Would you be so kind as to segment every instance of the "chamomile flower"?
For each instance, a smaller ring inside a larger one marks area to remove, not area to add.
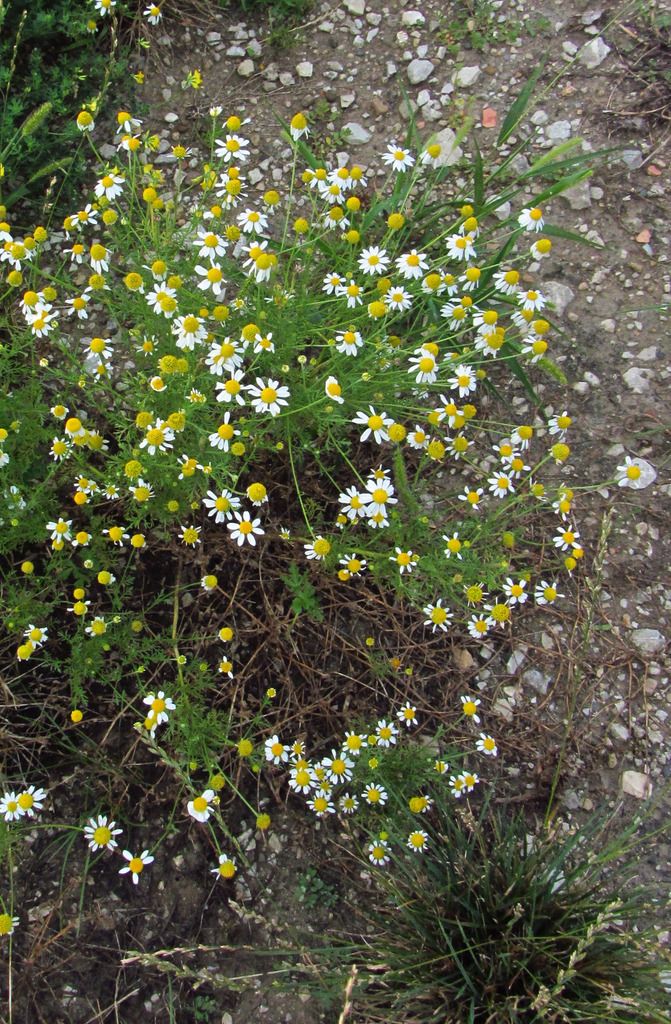
[[[198,249],[198,256],[201,258],[209,258],[212,263],[216,263],[216,258],[224,255],[228,247],[228,241],[217,233],[203,229],[199,229],[197,238],[193,240],[192,245]]]
[[[452,795],[459,800],[465,791],[465,781],[462,775],[454,776],[454,775],[449,778],[449,785]]]
[[[146,17],[149,24],[156,25],[160,23],[162,16],[161,8],[155,4],[150,4],[143,12],[144,17]]]
[[[543,213],[541,209],[536,207],[522,209],[518,217],[518,224],[527,231],[533,231],[537,232],[542,230],[544,223]]]
[[[431,384],[436,381],[438,373],[438,364],[435,356],[429,351],[421,348],[409,361],[408,373],[415,375],[415,382],[419,384]]]
[[[251,404],[255,411],[261,413],[268,413],[273,417],[279,415],[283,406],[287,406],[290,393],[289,388],[270,378],[266,381],[257,377],[255,385],[247,385],[246,389],[252,399]]]
[[[17,798],[19,805],[28,817],[34,817],[36,812],[42,810],[44,806],[44,801],[47,795],[46,791],[31,785],[19,793]]]
[[[265,759],[278,766],[280,763],[286,763],[289,759],[289,748],[279,740],[278,734],[274,734],[266,739],[264,746]]]
[[[239,435],[240,431],[234,428],[230,421],[231,412],[226,412],[222,421],[214,432],[210,433],[208,436],[210,446],[220,451],[229,452],[230,443],[234,437]]]
[[[19,924],[19,917],[6,913],[0,913],[0,938],[12,935]]]
[[[404,312],[411,308],[412,304],[412,295],[407,290],[400,286],[392,285],[386,294],[385,298],[390,309],[394,311]]]
[[[539,605],[547,605],[554,604],[557,599],[565,596],[557,590],[557,581],[549,582],[545,580],[541,580],[536,586],[534,592],[535,601]]]
[[[67,458],[71,451],[71,447],[67,439],[54,437],[51,446],[50,453],[54,461],[58,462]]]
[[[206,339],[208,333],[203,320],[199,317],[192,314],[176,317],[171,326],[172,333],[176,336],[176,343],[177,347],[183,350],[191,351]]]
[[[394,141],[387,146],[386,152],[381,155],[382,162],[397,172],[402,172],[407,170],[414,165],[415,159],[410,150],[404,148],[399,146]]]
[[[207,496],[202,499],[202,503],[208,510],[208,516],[213,517],[216,524],[226,522],[232,518],[235,511],[240,508],[240,499],[224,488],[219,494],[211,490],[207,492]]]
[[[336,808],[333,802],[329,796],[323,793],[319,793],[311,799],[307,801],[308,808],[319,818],[325,817],[329,814],[335,813]]]
[[[479,738],[476,743],[476,749],[480,752],[488,756],[496,757],[498,753],[498,749],[494,737],[484,733],[481,733]]]
[[[358,265],[362,273],[369,275],[377,275],[385,273],[389,266],[389,258],[386,250],[377,246],[372,246],[362,250],[358,259]]]
[[[159,452],[167,452],[173,448],[174,432],[163,420],[157,419],[147,430],[146,434],[139,446],[141,448],[146,448],[149,455],[153,455]]]
[[[562,551],[567,551],[570,549],[581,548],[580,538],[580,534],[575,527],[568,527],[566,528],[560,528],[558,532],[553,539],[553,543],[555,547]]]
[[[323,280],[322,289],[326,294],[336,294],[338,289],[344,284],[344,280],[340,274],[333,272],[326,275]]]
[[[388,427],[392,424],[392,420],[385,412],[381,413],[377,413],[371,404],[368,413],[359,411],[351,422],[355,425],[360,425],[366,427],[360,436],[360,441],[364,442],[372,435],[376,443],[379,444],[389,440]]]
[[[503,587],[503,591],[510,605],[523,604],[527,601],[529,595],[526,590],[527,581],[521,578],[515,581],[511,577],[507,577]]]
[[[322,758],[321,765],[325,770],[328,779],[334,783],[339,783],[350,780],[353,774],[354,762],[343,753],[339,753],[333,749],[330,757]]]
[[[329,376],[325,382],[325,393],[328,398],[338,404],[343,404],[344,400],[340,384],[335,376]]]
[[[357,810],[359,806],[359,801],[357,796],[348,792],[344,792],[340,797],[338,803],[338,807],[341,812],[346,815],[354,814]]]
[[[476,613],[471,616],[467,626],[469,634],[476,640],[480,639],[487,635],[490,630],[494,625],[494,621],[489,615]]]
[[[292,117],[290,124],[290,134],[293,140],[296,141],[303,137],[307,137],[309,133],[309,128],[307,120],[305,116],[301,111]]]
[[[19,803],[17,793],[13,792],[5,792],[0,800],[0,816],[7,822],[19,820],[26,813]]]
[[[513,493],[515,489],[511,474],[501,473],[488,478],[489,489],[490,493],[499,498],[504,498]]]
[[[429,443],[430,437],[420,425],[415,425],[415,429],[409,432],[406,439],[406,443],[412,448],[416,450],[421,450],[426,448]]]
[[[246,542],[252,546],[256,546],[256,537],[264,534],[265,532],[260,525],[260,518],[251,519],[249,512],[245,510],[242,514],[236,510],[233,511],[234,521],[227,523],[227,529],[230,531],[231,539],[237,542],[238,546],[243,546]]]
[[[419,560],[419,556],[411,550],[404,550],[399,547],[395,547],[395,554],[389,557],[389,561],[396,564],[401,575],[412,572]]]
[[[367,506],[365,514],[369,518],[377,514],[382,514],[383,516],[387,514],[387,504],[398,504],[398,499],[394,496],[395,490],[391,481],[385,477],[380,478],[374,476],[366,481],[366,491],[360,496]]]
[[[199,535],[202,528],[191,525],[187,526],[181,525],[180,538],[185,545],[193,547],[201,543]]]
[[[95,196],[99,199],[103,197],[112,202],[122,194],[125,180],[124,176],[113,170],[103,176],[96,184],[94,191]]]
[[[378,747],[389,747],[397,744],[398,729],[394,723],[385,719],[381,719],[377,723],[375,731],[375,735]]]
[[[147,715],[155,720],[157,725],[163,724],[169,720],[168,712],[174,711],[176,706],[172,698],[166,695],[164,691],[160,690],[157,693],[151,692],[143,698],[143,704],[149,708]]]
[[[33,623],[29,623],[23,635],[27,639],[37,648],[41,647],[48,639],[48,627],[35,626]]]
[[[343,744],[343,749],[347,754],[351,754],[353,756],[359,756],[366,743],[366,736],[355,732],[347,732]]]
[[[652,484],[657,477],[657,473],[654,467],[644,459],[626,456],[624,462],[617,467],[617,483],[619,487],[624,487],[636,490],[644,489]]]
[[[187,806],[187,811],[190,816],[200,823],[205,823],[211,815],[213,809],[211,805],[215,801],[216,795],[214,789],[206,789],[203,793],[188,801]]]
[[[422,853],[427,849],[429,842],[429,835],[423,830],[413,830],[408,836],[406,846],[415,853]]]
[[[451,259],[469,261],[476,259],[476,251],[473,243],[474,239],[471,234],[455,234],[447,237],[447,252]]]
[[[268,217],[263,213],[251,209],[247,209],[238,215],[237,221],[242,231],[247,234],[263,235],[267,231],[268,223]]]
[[[451,535],[453,536],[442,535],[442,539],[445,541],[446,545],[444,552],[445,557],[449,559],[454,555],[457,559],[461,560],[462,556],[461,552],[463,547],[463,543],[460,539],[457,530]]]
[[[359,350],[363,345],[363,338],[359,332],[350,328],[350,329],[336,333],[336,350],[349,356],[356,356]]]
[[[139,855],[135,855],[127,850],[122,851],[122,855],[128,863],[120,869],[119,874],[124,874],[131,873],[133,884],[137,885],[139,881],[139,877],[146,866],[154,862],[154,857],[150,855],[148,850],[144,849]]]
[[[388,799],[388,795],[385,789],[381,785],[374,783],[369,783],[363,790],[362,797],[370,806],[384,806]]]
[[[218,866],[210,870],[210,872],[220,878],[229,879],[233,878],[237,870],[236,860],[226,854],[220,854],[218,860]]]
[[[201,278],[197,285],[200,290],[205,291],[211,290],[214,297],[218,298],[223,294],[226,284],[224,277],[222,268],[215,263],[213,263],[208,267],[200,265],[196,265],[195,270],[196,274]]]
[[[335,289],[335,294],[346,299],[348,308],[355,308],[363,303],[362,291],[361,287],[351,278],[349,282],[345,281]]]
[[[320,535],[317,535],[313,541],[309,542],[304,545],[304,551],[308,559],[320,561],[324,560],[330,553],[332,545],[328,540]]]
[[[410,253],[404,253],[396,259],[395,264],[398,273],[406,280],[414,280],[423,277],[429,266],[428,260],[424,254],[412,249]]]
[[[432,632],[435,633],[437,628],[446,633],[453,619],[453,613],[446,607],[442,605],[442,599],[438,599],[435,604],[429,604],[422,610],[427,617],[424,624],[432,627]]]
[[[84,828],[84,835],[88,843],[90,849],[95,852],[99,850],[106,849],[112,851],[117,848],[118,844],[114,837],[118,835],[122,834],[122,828],[116,828],[116,822],[103,815],[98,815],[98,817],[89,819],[88,823]]]
[[[224,140],[219,139],[215,140],[215,155],[220,158],[226,163],[233,161],[242,163],[247,161],[249,157],[249,140],[246,139],[234,133],[226,135]]]
[[[378,867],[386,866],[390,862],[389,849],[389,844],[387,840],[381,839],[370,842],[367,848],[369,861],[373,864]]]
[[[479,698],[474,698],[468,695],[461,695],[460,698],[462,711],[465,716],[469,718],[477,724],[481,723],[477,712],[481,702]]]
[[[56,521],[51,521],[47,523],[45,528],[50,534],[50,538],[52,542],[61,541],[71,541],[70,527],[72,526],[72,520],[64,520],[60,518]]]
[[[417,715],[417,709],[407,701],[396,713],[397,719],[408,728],[418,724]]]

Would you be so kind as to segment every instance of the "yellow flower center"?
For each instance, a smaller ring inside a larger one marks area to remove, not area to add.
[[[100,846],[105,846],[110,842],[112,835],[110,828],[106,826],[98,826],[94,831],[92,837],[95,842]]]

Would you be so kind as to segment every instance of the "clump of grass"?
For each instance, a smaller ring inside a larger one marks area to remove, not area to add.
[[[596,819],[583,828],[565,832],[556,826],[539,837],[529,836],[527,820],[495,806],[485,806],[476,820],[469,808],[456,808],[438,794],[431,818],[425,824],[431,843],[423,857],[410,854],[375,876],[380,895],[373,913],[368,914],[370,928],[364,943],[350,955],[361,971],[354,1002],[357,1021],[394,1023],[439,1021],[443,1024],[535,1024],[542,1021],[569,1022],[606,1021],[621,1024],[649,1024],[668,1020],[668,996],[660,980],[661,959],[652,932],[644,925],[661,905],[659,894],[636,882],[640,841],[636,837],[638,818],[612,837],[612,820]]]

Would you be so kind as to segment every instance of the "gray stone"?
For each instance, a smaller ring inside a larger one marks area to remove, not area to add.
[[[232,44],[226,51],[226,56],[231,57],[246,57],[246,49],[242,46],[238,44]]]
[[[407,68],[407,73],[410,83],[414,85],[426,81],[433,72],[434,66],[431,60],[415,58],[409,64]]]
[[[349,122],[344,125],[342,130],[347,133],[346,142],[350,145],[354,146],[367,144],[371,137],[371,132],[357,122]]]
[[[577,58],[588,70],[592,70],[600,66],[609,54],[611,49],[605,42],[601,36],[596,36],[582,48]]]
[[[585,209],[591,206],[591,193],[589,181],[585,180],[575,185],[561,193],[561,198],[566,201],[572,210],[580,210]]]
[[[280,84],[286,87],[290,86],[295,84],[295,78],[291,72],[281,72],[279,75]]]
[[[313,74],[313,64],[308,61],[301,61],[296,66],[296,72],[300,78],[311,78]]]
[[[420,26],[425,24],[425,16],[420,12],[415,10],[404,11],[401,18],[402,24],[407,27]]]
[[[355,101],[356,97],[355,93],[345,93],[340,96],[339,102],[342,109],[346,109],[350,107]]]
[[[506,664],[506,670],[508,674],[513,675],[516,673],[523,663],[526,657],[526,649],[520,649],[513,651]]]
[[[456,135],[452,129],[446,127],[437,133],[433,141],[441,146],[441,152],[436,161],[436,166],[441,167],[450,167],[460,162],[463,156],[463,150],[457,144],[456,139]]]
[[[496,218],[501,221],[505,221],[510,215],[512,207],[510,201],[507,201],[494,209],[493,213]]]
[[[577,53],[578,49],[577,45],[570,41],[564,41],[562,44],[562,50],[567,56],[572,57]]]
[[[479,66],[467,66],[459,69],[453,76],[453,82],[457,87],[464,88],[471,86],[477,81],[481,74],[481,70]]]
[[[603,9],[599,8],[592,9],[589,9],[581,15],[580,20],[583,25],[588,26],[599,20],[603,14]]]
[[[647,368],[642,368],[633,366],[623,374],[623,378],[627,386],[636,394],[643,394],[650,388],[650,380],[653,375],[651,370]]]
[[[574,300],[575,294],[569,286],[557,281],[544,281],[542,291],[545,296],[554,306],[558,316],[562,316],[568,305]]]
[[[532,114],[530,120],[533,125],[538,126],[542,126],[548,123],[549,117],[546,111],[542,109],[539,109]]]
[[[544,696],[547,694],[549,685],[551,681],[551,676],[545,674],[536,669],[531,668],[525,671],[521,677],[522,682],[536,691],[539,695]]]
[[[636,149],[624,149],[620,155],[620,159],[630,171],[640,168],[643,162],[643,156],[640,150]]]
[[[622,772],[621,781],[621,788],[623,793],[630,795],[638,799],[644,800],[650,797],[653,789],[651,780],[649,776],[643,773],[631,770],[627,770]]]
[[[349,13],[358,16],[362,16],[365,11],[365,0],[344,0],[344,6]]]
[[[239,64],[237,68],[237,73],[240,77],[247,78],[253,74],[255,70],[254,62],[250,59],[246,59]]]
[[[558,142],[567,140],[571,135],[571,131],[572,131],[570,122],[566,120],[559,120],[549,125],[546,129],[546,137],[553,142]]]
[[[627,742],[630,738],[630,733],[628,728],[623,723],[617,722],[613,722],[610,726],[609,732],[618,740],[622,742]]]
[[[659,653],[664,649],[666,641],[662,633],[655,629],[647,628],[641,628],[633,631],[631,635],[632,642],[641,653],[647,656],[651,656]]]
[[[222,38],[221,33],[215,31],[211,31],[206,34],[206,43],[212,44],[220,42]]]
[[[170,112],[163,116],[165,121],[169,124],[173,124],[179,120],[179,115],[173,112]]]

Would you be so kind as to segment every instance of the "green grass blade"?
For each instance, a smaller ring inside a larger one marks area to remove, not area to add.
[[[513,132],[521,120],[528,105],[536,85],[544,70],[544,64],[539,64],[534,70],[517,98],[513,103],[504,120],[497,141],[497,147],[503,145]]]

